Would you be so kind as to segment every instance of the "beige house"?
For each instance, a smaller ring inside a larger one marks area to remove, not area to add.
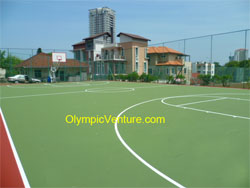
[[[127,74],[132,72],[136,72],[140,75],[143,73],[148,73],[148,67],[147,48],[149,39],[137,35],[126,33],[121,32],[116,36],[120,37],[120,43],[115,43],[109,44],[105,41],[110,37],[109,33],[103,33],[93,36],[86,38],[81,42],[73,45],[73,50],[75,58],[80,61],[86,61],[89,66],[89,74],[91,74],[93,78],[104,78],[108,75]]]
[[[173,49],[166,47],[150,47],[148,48],[149,66],[149,74],[160,76],[160,78],[165,79],[166,75],[170,75],[174,77],[176,77],[179,75],[184,75],[188,84],[190,83],[191,73],[191,62],[186,62],[184,57],[189,56]]]
[[[113,44],[107,45],[103,48],[102,49],[102,61],[112,63],[109,67],[109,73],[118,74],[128,74],[133,72],[137,72],[140,76],[143,73],[148,73],[148,67],[147,48],[149,39],[147,39],[143,37],[137,35],[125,33],[120,33],[116,36],[120,37],[120,43]]]

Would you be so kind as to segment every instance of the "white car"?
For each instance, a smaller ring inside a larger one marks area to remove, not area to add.
[[[41,81],[41,80],[33,78],[28,77],[30,76],[24,75],[14,75],[16,76],[8,77],[7,81],[8,79],[8,82],[19,83],[40,83]]]

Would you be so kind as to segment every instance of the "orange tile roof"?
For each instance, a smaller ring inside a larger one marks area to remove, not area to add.
[[[46,68],[51,66],[52,64],[52,55],[44,53],[40,53],[26,60],[25,60],[16,66],[16,68],[22,68],[20,67],[29,68]],[[67,58],[66,63],[60,63],[59,67],[86,67],[89,65],[85,63],[81,63],[77,60],[73,59],[68,59]]]
[[[173,49],[166,47],[162,47],[164,46],[160,47],[162,46],[158,47],[149,47],[147,52],[148,54],[161,53],[172,53],[182,55],[186,55],[182,53]]]
[[[163,62],[155,64],[158,66],[183,66],[185,65],[178,61],[166,61],[168,62]]]

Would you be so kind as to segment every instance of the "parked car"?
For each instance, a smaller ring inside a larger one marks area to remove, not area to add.
[[[8,82],[19,83],[40,83],[41,81],[41,80],[29,77],[30,76],[24,75],[14,75],[16,76],[8,77],[7,81],[8,79]]]

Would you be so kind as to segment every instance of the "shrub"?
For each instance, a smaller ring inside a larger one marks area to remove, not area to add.
[[[118,74],[118,78],[123,81],[127,80],[127,75],[120,74],[119,76]]]
[[[230,75],[223,75],[221,78],[221,80],[223,87],[229,87],[230,86],[230,82],[232,78],[232,76]]]
[[[114,76],[110,74],[108,76],[108,80],[114,80]]]
[[[209,84],[211,80],[211,75],[209,74],[207,75],[199,75],[198,77],[201,81],[202,79],[202,85],[209,85]]]
[[[144,73],[140,76],[139,77],[140,81],[145,82],[147,81],[148,77],[148,75]]]
[[[174,77],[171,75],[167,75],[166,78],[167,83],[169,83],[169,84],[174,82]]]
[[[177,84],[185,84],[185,76],[181,74],[179,76],[178,74],[174,80],[174,83]]]
[[[139,76],[137,72],[133,72],[129,74],[128,74],[127,78],[128,76],[128,81],[133,81],[131,82],[136,81],[139,79]]]
[[[146,82],[151,82],[159,79],[157,78],[159,77],[151,75],[147,75]]]

